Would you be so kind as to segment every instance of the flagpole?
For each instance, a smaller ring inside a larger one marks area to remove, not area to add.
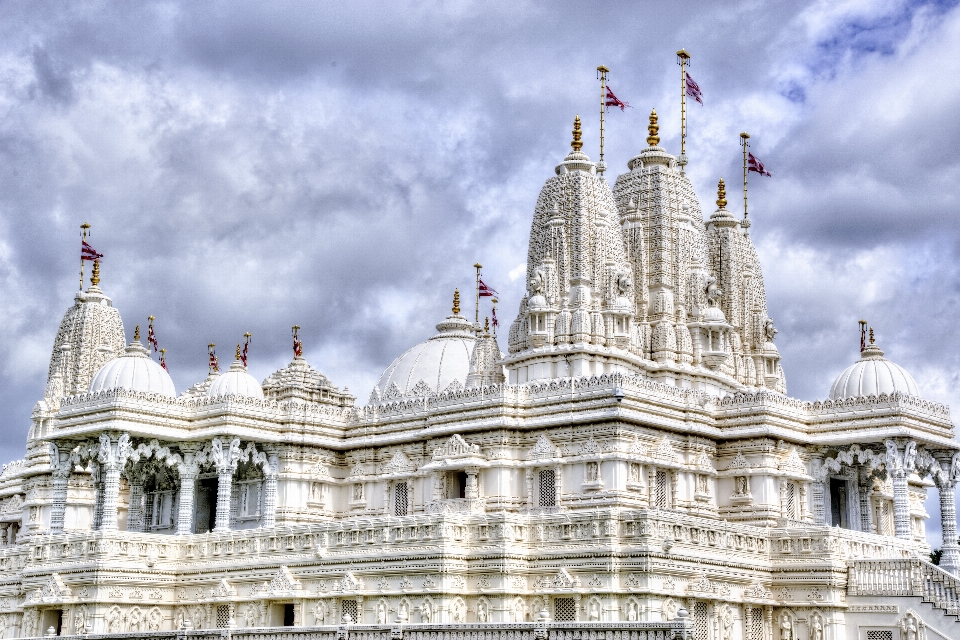
[[[740,133],[741,145],[743,148],[743,187],[744,209],[744,217],[742,227],[749,228],[750,224],[748,218],[748,158],[747,158],[749,142],[748,142],[750,135],[746,132]]]
[[[498,301],[496,297],[492,297],[492,306],[493,310],[492,314],[495,320],[493,324],[493,337],[496,338],[496,333],[498,322],[496,318],[496,308]]]
[[[475,332],[479,332],[479,294],[480,272],[482,266],[479,262],[474,265],[476,271],[475,294],[475,323],[474,328]]]
[[[600,81],[600,149],[599,162],[597,166],[597,173],[602,175],[605,170],[604,155],[605,114],[606,110],[606,82],[609,71],[607,67],[601,65],[597,67],[598,77]]]
[[[83,251],[81,250],[80,277],[80,291],[84,290],[83,289],[84,267]],[[82,242],[85,242],[88,236],[88,231],[91,225],[85,222],[81,224],[82,234]]]
[[[678,63],[681,68],[681,153],[678,162],[682,175],[688,161],[685,151],[686,129],[686,66],[691,57],[683,48],[677,52]]]

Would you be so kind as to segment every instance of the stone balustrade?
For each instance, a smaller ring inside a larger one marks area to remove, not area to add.
[[[580,622],[492,623],[452,624],[353,625],[310,627],[287,627],[187,630],[156,632],[129,632],[114,634],[89,634],[78,636],[58,636],[80,640],[114,640],[118,638],[144,640],[211,640],[225,638],[236,640],[693,640],[693,622],[688,618],[679,618],[670,622]]]
[[[915,558],[898,560],[882,559],[866,559],[853,562],[848,571],[848,596],[917,596],[943,610],[949,615],[960,615],[960,580],[936,566]]]

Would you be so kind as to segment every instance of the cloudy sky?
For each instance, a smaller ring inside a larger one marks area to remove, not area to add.
[[[20,458],[32,405],[42,394],[54,333],[77,288],[79,224],[93,224],[92,244],[105,254],[101,285],[122,313],[128,336],[152,314],[178,390],[203,378],[209,341],[227,358],[245,331],[253,333],[251,370],[260,379],[290,360],[290,325],[300,324],[308,360],[364,403],[379,374],[397,354],[433,333],[433,325],[447,313],[453,288],[470,291],[474,262],[484,263],[485,279],[502,293],[504,320],[511,320],[522,292],[529,224],[539,188],[566,152],[573,115],[583,118],[587,153],[597,156],[597,64],[611,67],[610,86],[635,108],[608,118],[607,162],[614,177],[644,145],[646,114],[657,108],[665,148],[678,153],[679,75],[674,52],[686,47],[707,104],[690,108],[687,168],[709,213],[718,176],[739,177],[738,133],[745,129],[774,177],[753,180],[750,209],[791,396],[824,399],[835,376],[858,356],[857,319],[868,318],[888,356],[912,372],[925,396],[960,408],[960,229],[954,221],[960,202],[960,68],[960,9],[955,1],[728,2],[643,3],[413,2],[388,3],[186,2],[0,2],[0,412],[3,458]]]

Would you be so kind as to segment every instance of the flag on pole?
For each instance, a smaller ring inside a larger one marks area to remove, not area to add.
[[[496,313],[496,309],[495,305],[492,309],[492,326],[495,328],[499,326],[499,324]]]
[[[148,327],[148,344],[152,345],[154,349],[154,353],[160,351],[158,343],[154,330],[153,326],[152,319]]]
[[[686,73],[686,94],[701,104],[703,103],[701,90],[696,82],[692,78],[689,73]]]
[[[209,373],[219,372],[219,368],[218,359],[215,352],[215,344],[211,344],[208,346],[209,354],[209,360],[208,365],[209,369]]]
[[[248,352],[250,341],[250,333],[244,334],[246,341],[243,347],[240,358],[243,365],[245,368],[247,365],[248,356]]]
[[[81,260],[87,260],[94,261],[104,258],[103,254],[99,253],[89,244],[86,241],[82,241]]]
[[[161,349],[160,352],[160,364],[163,369],[169,373],[169,371],[167,365],[165,361],[165,355],[166,349]]]
[[[607,107],[612,106],[621,108],[621,111],[624,111],[626,107],[632,106],[620,100],[614,93],[608,85],[606,88],[606,95],[605,106]]]
[[[293,326],[293,349],[295,357],[302,357],[302,343],[298,335],[299,326]]]
[[[481,279],[477,282],[479,282],[479,297],[491,297],[499,295],[497,291],[487,286]]]
[[[748,153],[748,171],[756,172],[762,176],[771,177],[771,173],[765,170],[763,163],[751,153]]]

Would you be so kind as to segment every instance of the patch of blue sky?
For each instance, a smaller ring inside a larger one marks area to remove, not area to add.
[[[896,53],[899,45],[910,33],[918,14],[923,13],[926,18],[947,12],[957,7],[960,0],[907,0],[876,14],[858,13],[841,20],[826,34],[817,39],[812,53],[805,63],[812,80],[830,80],[837,74],[840,68],[869,56],[890,56]]]

